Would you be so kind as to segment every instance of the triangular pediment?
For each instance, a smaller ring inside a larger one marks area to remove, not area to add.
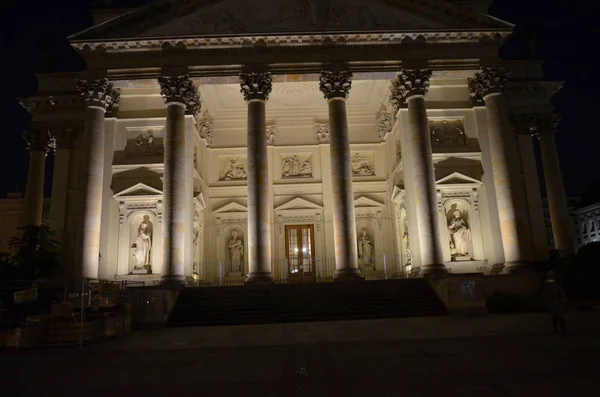
[[[409,2],[398,0],[258,0],[251,1],[237,0],[213,0],[172,1],[156,0],[150,4],[110,20],[70,37],[74,41],[118,39],[192,37],[231,35],[253,35],[348,32],[399,31],[512,29],[512,25],[466,7],[443,0],[430,0],[418,2]]]
[[[132,186],[121,191],[113,195],[114,198],[130,197],[143,196],[162,196],[163,192],[157,189],[147,185],[143,183],[137,183],[136,185]]]
[[[451,174],[436,181],[436,185],[444,185],[465,184],[481,184],[482,182],[478,180],[460,173],[459,172],[455,172]]]
[[[354,200],[354,207],[357,208],[379,208],[384,206],[384,204],[380,202],[365,196],[360,196]]]
[[[195,202],[199,210],[202,211],[205,209],[206,209],[206,203],[202,192],[200,192],[194,199]]]
[[[392,199],[392,202],[396,203],[400,202],[404,199],[405,195],[405,190],[401,188],[398,186],[394,186],[391,199]]]
[[[300,197],[297,197],[275,208],[276,211],[287,210],[304,210],[308,209],[321,210],[323,207],[319,205]]]
[[[243,205],[236,202],[231,202],[212,212],[214,213],[246,213],[247,211],[247,207]]]

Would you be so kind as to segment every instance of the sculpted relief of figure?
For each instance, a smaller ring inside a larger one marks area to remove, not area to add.
[[[285,157],[282,162],[282,177],[288,178],[291,177],[312,177],[312,161],[311,157],[308,158],[302,161],[297,155],[292,155],[294,156]]]
[[[244,165],[239,158],[228,158],[227,169],[222,179],[227,181],[232,180],[241,180],[247,178],[247,173]]]
[[[373,246],[370,238],[365,228],[363,228],[361,235],[358,240],[358,246],[359,260],[360,264],[364,266],[368,266],[372,264]]]
[[[236,273],[241,272],[242,262],[243,255],[244,249],[243,241],[238,237],[238,232],[234,229],[231,234],[231,238],[228,244],[230,254],[231,266],[231,272]]]
[[[372,160],[363,155],[359,153],[355,153],[351,158],[352,175],[357,176],[371,176],[375,175],[375,170],[374,165]]]
[[[135,264],[134,269],[139,270],[143,269],[151,264],[151,258],[150,254],[152,246],[152,239],[150,222],[147,215],[145,216],[144,221],[142,221],[138,228],[137,236],[136,241],[134,244],[134,252]]]
[[[470,229],[468,223],[464,218],[461,211],[456,209],[452,212],[452,216],[448,223],[448,227],[451,237],[450,247],[453,257],[458,256],[469,256],[468,245],[471,239]]]

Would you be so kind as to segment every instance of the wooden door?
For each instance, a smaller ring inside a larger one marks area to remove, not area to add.
[[[314,265],[314,229],[313,225],[289,225],[285,226],[286,246],[286,255],[288,266],[288,281],[294,283],[315,282],[316,276]]]

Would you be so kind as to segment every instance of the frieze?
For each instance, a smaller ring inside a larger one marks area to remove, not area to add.
[[[295,154],[291,155],[282,155],[281,166],[281,178],[310,178],[313,176],[312,159],[312,154]]]
[[[351,164],[352,172],[353,176],[375,176],[375,168],[373,158],[373,153],[369,152],[353,152],[351,155]]]
[[[430,119],[429,122],[430,136],[432,148],[459,148],[468,146],[463,122],[461,119],[451,119],[435,120]]]
[[[127,138],[126,153],[127,157],[148,156],[162,156],[164,152],[164,147],[162,133],[158,131],[150,130],[141,131],[137,130],[138,131],[128,131]]]
[[[237,156],[229,156],[225,157],[219,157],[219,181],[226,181],[247,180],[247,161],[246,157]]]
[[[126,209],[129,210],[149,209],[156,209],[157,207],[156,203],[145,203],[143,204],[131,204],[127,205]]]

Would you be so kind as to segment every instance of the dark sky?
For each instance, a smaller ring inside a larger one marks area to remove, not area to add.
[[[557,142],[567,194],[579,195],[592,183],[600,178],[597,163],[599,156],[600,132],[595,130],[600,101],[598,91],[600,85],[592,73],[593,49],[598,48],[599,29],[591,11],[572,2],[553,0],[495,0],[490,10],[492,15],[516,24],[515,33],[502,48],[501,55],[508,59],[517,59],[525,54],[524,48],[529,37],[535,37],[537,57],[546,61],[545,66],[546,79],[565,81],[564,88],[553,98],[557,110],[562,116]],[[35,73],[41,70],[44,48],[51,48],[55,71],[68,71],[83,68],[83,63],[71,49],[66,37],[91,25],[92,21],[89,9],[91,0],[56,0],[52,1],[0,0],[0,42],[2,50],[0,104],[3,113],[2,136],[0,156],[3,173],[0,182],[0,197],[15,190],[20,182],[24,187],[27,171],[27,155],[20,132],[26,128],[31,116],[16,103],[15,97],[36,94]],[[46,192],[50,191],[52,162],[51,157],[47,167]]]

